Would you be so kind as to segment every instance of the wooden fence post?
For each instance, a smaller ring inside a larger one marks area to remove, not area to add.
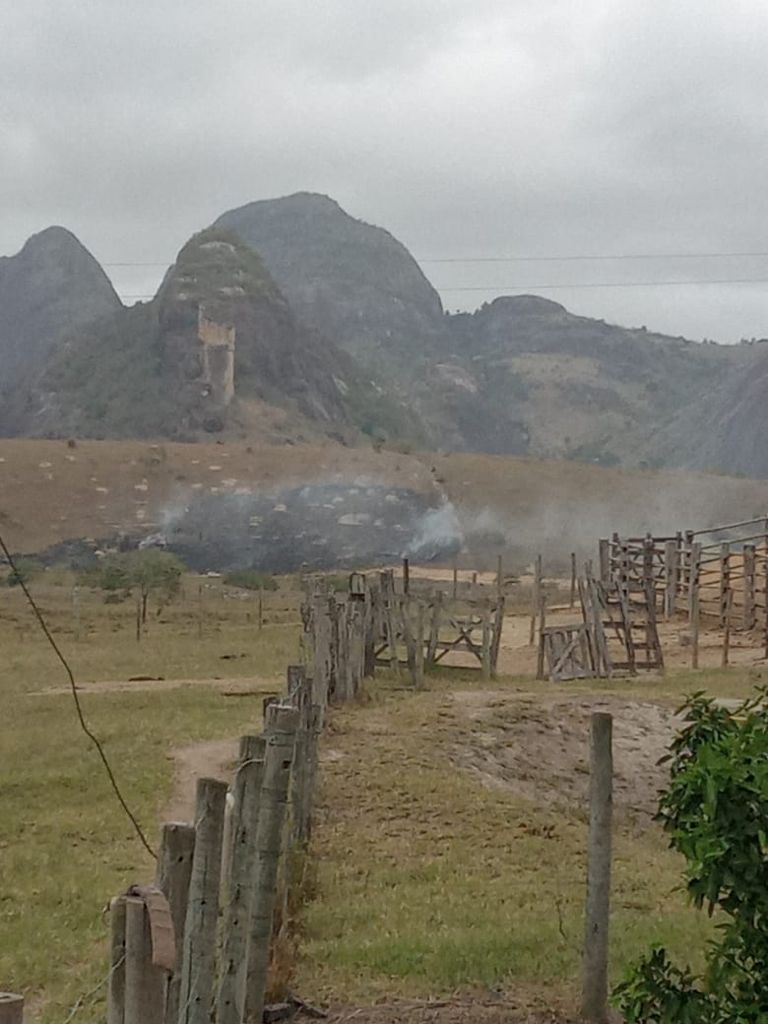
[[[731,622],[733,599],[733,591],[729,590],[727,596],[727,603],[725,617],[721,665],[724,669],[729,663],[729,659],[731,632]]]
[[[432,614],[430,620],[430,626],[429,641],[426,660],[426,666],[428,671],[434,667],[439,641],[439,634],[442,617],[442,612],[443,594],[439,590],[434,596],[432,606]]]
[[[599,578],[601,583],[606,584],[610,581],[611,575],[611,541],[607,538],[601,538],[599,541]]]
[[[489,602],[485,601],[482,609],[481,660],[482,679],[486,680],[490,680],[492,671],[492,657],[491,614]]]
[[[535,561],[531,603],[531,615],[529,639],[529,646],[533,646],[536,636],[536,621],[538,613],[540,601],[542,581],[542,554],[537,554]]]
[[[0,1024],[23,1024],[24,999],[22,995],[5,992],[0,992]]]
[[[209,1024],[213,993],[217,927],[225,808],[228,788],[225,782],[209,778],[199,778],[197,784],[195,820],[196,836],[191,872],[188,904],[183,943],[181,980],[179,994],[179,1024]]]
[[[407,557],[402,558],[403,580],[403,594],[408,595],[410,591],[410,582],[409,561]]]
[[[497,601],[493,619],[491,653],[491,678],[496,680],[497,674],[498,660],[500,649],[503,626],[505,605],[505,596],[502,594],[497,597]]]
[[[583,974],[582,1015],[593,1024],[604,1024],[608,1018],[607,998],[608,986],[608,950],[611,874],[612,810],[613,774],[612,739],[612,715],[596,711],[591,717],[590,817],[588,851],[586,916]]]
[[[195,827],[186,823],[170,822],[163,825],[156,875],[156,884],[167,898],[174,928],[176,948],[176,966],[166,986],[165,1011],[164,1016],[165,1024],[177,1024],[179,1012],[179,995],[182,967],[182,948],[189,894],[189,890],[195,841]]]
[[[689,554],[688,580],[689,590],[689,615],[691,627],[691,649],[692,655],[691,662],[692,668],[699,669],[699,638],[700,616],[700,578],[701,544],[697,542],[692,542]]]
[[[457,599],[458,585],[458,569],[456,560],[454,559],[452,571],[452,597],[454,601]]]
[[[537,669],[536,676],[537,680],[544,680],[545,646],[546,610],[546,598],[542,595],[540,604],[539,617],[538,645],[537,650]]]
[[[572,552],[570,556],[570,569],[571,573],[570,580],[569,608],[573,609],[575,605],[576,593],[577,569],[577,560],[576,553]]]
[[[754,544],[745,544],[743,548],[743,573],[744,577],[743,590],[744,597],[743,618],[743,628],[748,631],[754,629],[755,623],[755,602],[756,548]]]
[[[148,911],[143,898],[125,897],[125,1024],[163,1024],[166,974],[162,969],[154,966],[152,962],[152,945]]]
[[[678,574],[679,570],[678,559],[678,548],[677,541],[673,539],[665,542],[664,567],[665,587],[664,616],[668,620],[674,617],[676,606],[676,600],[678,589]]]
[[[295,739],[299,715],[297,710],[289,706],[276,704],[268,707],[265,726],[266,748],[260,810],[255,843],[255,862],[253,866],[253,893],[248,942],[244,1024],[261,1024],[265,1001],[274,910],[276,902],[279,861],[283,846],[282,839]]]
[[[725,627],[731,586],[730,575],[730,544],[727,542],[722,542],[720,550],[720,578],[719,601],[719,623],[721,627]]]
[[[243,1018],[246,981],[245,971],[249,925],[253,895],[253,872],[261,790],[264,772],[265,738],[258,736],[246,736],[241,739],[241,758],[234,789],[232,856],[229,869],[228,896],[223,915],[221,947],[216,1004],[216,1024],[240,1024]]]
[[[125,930],[126,918],[125,897],[116,897],[110,901],[110,969],[107,993],[107,1024],[125,1024],[125,965],[126,943]]]

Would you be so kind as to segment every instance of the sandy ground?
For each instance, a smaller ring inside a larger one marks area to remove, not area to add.
[[[452,697],[465,714],[471,728],[454,746],[455,763],[480,778],[485,784],[500,786],[523,799],[539,804],[586,806],[588,795],[589,773],[589,720],[594,711],[608,711],[614,718],[614,803],[619,814],[629,811],[649,818],[655,811],[658,792],[665,782],[666,772],[657,763],[664,754],[679,722],[672,709],[658,703],[588,695],[569,698],[545,698],[534,693],[512,695],[504,691],[472,691],[457,691]]]
[[[278,677],[260,677],[251,679],[240,677],[224,678],[220,677],[187,679],[142,678],[130,680],[108,680],[77,684],[78,692],[84,694],[99,694],[116,692],[125,693],[147,691],[165,691],[193,687],[204,687],[219,690],[226,694],[247,696],[256,693],[282,693],[285,681]],[[45,696],[70,693],[70,687],[57,687],[36,691],[31,691],[29,696]]]

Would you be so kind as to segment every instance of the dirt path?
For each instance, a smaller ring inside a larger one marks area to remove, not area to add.
[[[246,678],[241,677],[186,678],[171,679],[142,677],[130,680],[112,680],[78,683],[77,688],[80,694],[98,694],[118,692],[166,691],[192,687],[207,687],[237,696],[258,693],[280,693],[285,683],[280,677],[270,677]],[[67,694],[71,692],[69,687],[52,687],[42,690],[29,692],[29,696],[45,696]]]
[[[230,781],[233,775],[238,753],[238,737],[195,744],[175,750],[171,755],[174,762],[174,779],[171,797],[161,816],[161,821],[193,821],[194,815],[196,786],[198,778],[209,777]]]
[[[478,997],[452,1000],[400,1001],[366,1007],[348,1007],[332,1010],[327,1019],[327,1024],[574,1024],[576,1018],[564,1015],[552,1010],[530,1007],[503,997],[492,999]]]

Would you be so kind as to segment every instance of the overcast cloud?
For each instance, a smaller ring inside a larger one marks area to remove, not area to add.
[[[54,222],[70,227],[102,262],[170,262],[188,236],[230,207],[303,189],[328,193],[353,215],[391,229],[420,258],[681,253],[768,252],[768,129],[768,4],[760,0],[319,0],[0,0],[0,253],[16,252],[28,235]],[[768,337],[768,257],[514,263],[424,263],[449,309],[472,308],[497,293],[537,290],[578,312],[700,338]],[[545,284],[756,279],[764,284],[543,290]],[[163,268],[106,268],[125,296],[152,292]]]

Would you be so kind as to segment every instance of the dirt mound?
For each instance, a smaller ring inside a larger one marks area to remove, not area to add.
[[[488,693],[466,692],[454,695],[463,706],[471,727],[455,750],[457,763],[492,785],[502,786],[521,798],[537,803],[586,806],[589,780],[589,721],[592,711],[606,711],[614,715],[614,803],[619,811],[651,815],[655,812],[658,792],[665,782],[666,770],[657,763],[664,754],[679,722],[672,709],[656,703],[585,697],[562,700]]]

